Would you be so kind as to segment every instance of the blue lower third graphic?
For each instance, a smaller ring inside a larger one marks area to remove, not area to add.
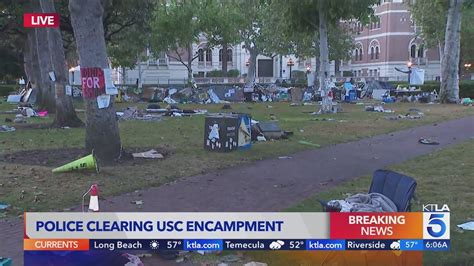
[[[415,239],[413,240],[400,240],[400,250],[405,251],[421,251],[424,249],[423,240]]]
[[[184,240],[184,250],[191,251],[201,250],[204,251],[208,251],[223,250],[223,240],[212,240],[206,239],[208,240],[202,239],[195,239],[193,240]]]
[[[324,239],[321,239],[317,240],[306,240],[306,250],[345,250],[346,246],[345,240],[334,240]]]

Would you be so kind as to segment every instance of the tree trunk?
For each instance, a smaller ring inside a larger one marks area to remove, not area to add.
[[[24,70],[26,77],[26,78],[28,81],[32,79],[32,73],[31,62],[32,64],[31,49],[29,43],[30,42],[29,39],[30,38],[28,35],[31,35],[28,31],[27,36],[27,40],[24,42],[23,59]]]
[[[228,64],[227,55],[228,45],[225,41],[223,44],[222,42],[222,68],[223,76],[227,76],[227,62]]]
[[[255,48],[247,48],[250,54],[249,63],[249,67],[246,80],[246,84],[248,85],[252,84],[252,86],[255,82],[256,74],[256,64],[258,53]]]
[[[142,87],[142,73],[141,60],[139,56],[137,56],[138,72],[138,82],[137,87],[140,88]]]
[[[322,105],[319,113],[328,113],[332,112],[332,100],[328,97],[330,89],[328,84],[329,66],[329,55],[328,42],[327,19],[327,0],[319,0],[319,29],[320,61],[319,80],[319,84],[321,92],[322,100]]]
[[[60,30],[57,28],[49,28],[47,31],[47,37],[49,48],[49,53],[52,66],[52,71],[54,71],[55,77],[54,88],[56,104],[56,112],[55,119],[53,122],[53,126],[60,127],[68,126],[69,127],[78,127],[83,126],[83,122],[78,118],[73,105],[72,96],[65,95],[65,87],[68,82],[68,75],[62,38]],[[42,13],[56,13],[53,0],[40,0]]]
[[[188,73],[188,84],[190,84],[192,82],[193,78],[192,64],[193,58],[193,49],[192,44],[189,44],[188,47],[188,51],[187,66],[186,66]]]
[[[103,69],[108,67],[108,62],[104,37],[103,20],[104,7],[101,0],[70,0],[69,5],[70,16],[79,55],[81,69],[98,67]],[[85,145],[88,152],[93,151],[100,161],[111,161],[120,157],[121,153],[121,145],[119,132],[115,109],[111,100],[109,106],[99,110],[96,98],[87,98],[84,96],[86,111],[86,130]]]
[[[441,65],[441,71],[442,79],[440,89],[440,98],[442,103],[455,102],[459,101],[459,65],[460,36],[461,18],[462,0],[450,0],[445,35],[444,54]]]
[[[37,54],[38,58],[40,75],[39,76],[39,82],[41,90],[41,99],[38,105],[40,108],[48,110],[50,113],[55,112],[55,102],[53,84],[48,73],[52,71],[51,58],[49,52],[48,42],[47,35],[47,28],[36,28],[36,42]]]
[[[36,89],[37,91],[37,102],[39,102],[41,98],[41,88],[40,90],[38,79],[39,81],[39,68],[37,52],[36,45],[36,31],[33,29],[28,29],[27,36],[27,40],[29,48],[30,55],[29,57],[30,61],[28,62],[30,71],[28,78],[31,84],[32,88]]]

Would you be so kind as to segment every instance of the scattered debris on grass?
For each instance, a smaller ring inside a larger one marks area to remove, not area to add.
[[[154,159],[163,159],[164,157],[162,154],[153,149],[150,150],[145,152],[136,153],[132,153],[133,158],[137,158]]]
[[[463,98],[461,101],[461,103],[465,106],[472,106],[473,102],[473,100],[469,98]]]
[[[474,231],[474,221],[469,221],[471,222],[467,222],[462,224],[456,225],[460,228],[464,230],[473,231]]]
[[[143,205],[144,203],[144,201],[142,200],[134,200],[136,201],[131,201],[132,204],[139,205]]]
[[[246,266],[267,266],[267,265],[266,263],[258,262],[250,262],[243,265]]]
[[[8,125],[4,125],[0,126],[0,132],[14,132],[16,129],[14,127],[6,126]]]
[[[426,138],[420,138],[418,141],[419,143],[427,145],[439,145],[440,143],[430,139]]]
[[[279,156],[278,159],[292,159],[292,157],[290,156]]]
[[[298,141],[299,144],[310,146],[317,147],[321,147],[321,145],[317,144],[302,140]]]
[[[366,106],[365,109],[365,111],[372,112],[377,112],[390,113],[394,113],[394,111],[390,109],[386,109],[382,106]]]

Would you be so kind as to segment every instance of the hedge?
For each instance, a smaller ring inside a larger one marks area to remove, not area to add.
[[[474,81],[468,80],[461,80],[459,85],[460,89],[460,98],[473,98],[474,100]],[[428,81],[424,83],[426,84],[415,86],[419,88],[423,91],[427,91],[432,92],[430,91],[436,90],[439,94],[440,87],[440,83],[435,81]],[[408,86],[406,82],[391,81],[389,82],[395,86],[395,87],[399,85],[403,87],[404,87]]]
[[[15,85],[0,85],[0,96],[7,96],[17,89],[17,86]]]

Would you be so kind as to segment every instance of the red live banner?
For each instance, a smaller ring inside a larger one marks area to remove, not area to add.
[[[23,16],[23,24],[25,28],[55,28],[59,27],[60,19],[60,17],[58,13],[24,13]]]
[[[423,213],[358,213],[330,212],[330,238],[333,239],[423,239]]]
[[[81,79],[83,94],[83,98],[90,99],[95,98],[100,95],[105,94],[105,82],[104,73],[103,69],[97,67],[89,68],[85,68],[81,67],[80,71],[81,75]]]

